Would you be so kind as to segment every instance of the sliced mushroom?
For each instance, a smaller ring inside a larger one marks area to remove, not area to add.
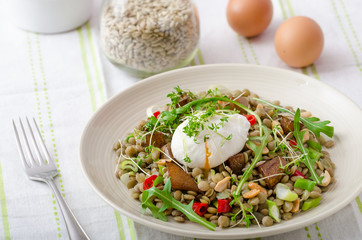
[[[193,178],[189,175],[182,169],[174,163],[172,162],[166,162],[167,170],[171,179],[171,187],[175,190],[182,190],[198,192],[200,191],[196,183]]]
[[[259,172],[260,172],[265,179],[265,181],[269,188],[271,188],[275,186],[281,180],[282,176],[282,175],[276,175],[276,174],[284,173],[280,166],[284,166],[287,163],[285,159],[281,157],[276,157],[266,162],[258,167]],[[277,176],[271,176],[275,175]]]
[[[190,101],[190,97],[188,95],[184,94],[183,96],[179,98],[179,103],[178,103],[181,107],[185,105]]]
[[[232,156],[228,158],[227,163],[230,167],[233,172],[234,173],[238,175],[242,174],[242,169],[244,168],[245,164],[245,157],[243,153],[239,153],[237,154]]]
[[[164,135],[160,132],[154,132],[152,135],[152,140],[151,145],[153,145],[155,147],[160,148],[165,145],[165,140]],[[146,137],[146,145],[148,146],[150,144],[151,138],[151,134],[148,134]]]
[[[162,150],[161,154],[161,158],[169,158],[174,159],[174,157],[172,153],[171,147],[171,143],[169,143],[165,144],[163,147],[162,145],[161,152]]]
[[[244,97],[240,96],[242,97],[239,97],[233,100],[248,108],[249,106],[249,102],[248,98]],[[247,112],[238,106],[234,104],[230,104],[231,109],[234,109],[240,111],[241,114],[245,114]]]
[[[294,120],[290,118],[285,116],[281,116],[281,118],[280,123],[283,130],[285,134],[286,134],[290,132],[294,131]]]

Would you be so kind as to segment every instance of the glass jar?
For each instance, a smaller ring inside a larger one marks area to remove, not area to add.
[[[102,8],[100,23],[100,42],[103,52],[112,63],[122,68],[143,76],[150,75],[172,69],[185,66],[193,59],[196,53],[199,39],[199,21],[196,6],[189,0],[104,0]]]

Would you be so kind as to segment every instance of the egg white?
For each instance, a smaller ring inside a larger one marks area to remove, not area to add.
[[[231,133],[233,137],[229,140],[225,140],[220,136],[206,127],[214,123],[219,124],[222,117],[223,116],[215,115],[205,124],[205,129],[201,131],[196,138],[196,144],[193,138],[188,137],[183,131],[189,120],[185,121],[177,127],[172,138],[171,144],[171,148],[173,155],[177,161],[191,168],[205,168],[206,160],[206,148],[210,154],[208,159],[210,168],[216,167],[226,161],[229,157],[234,155],[241,151],[247,141],[247,137],[250,126],[249,121],[243,116],[239,114],[233,114],[228,116],[228,122],[225,122],[224,126],[217,130],[218,133],[227,138]],[[184,160],[186,156],[190,158],[191,162],[187,164]],[[208,134],[209,139],[206,140],[206,147],[204,142],[204,136]]]

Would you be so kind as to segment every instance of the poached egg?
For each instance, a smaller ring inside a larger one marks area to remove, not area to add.
[[[189,119],[186,120],[176,128],[171,143],[171,148],[173,155],[177,161],[191,168],[197,168],[195,167],[203,168],[207,170],[223,163],[230,157],[240,152],[243,148],[248,138],[247,138],[250,125],[249,121],[243,116],[239,114],[228,115],[228,121],[224,122],[224,126],[219,128],[216,133],[207,127],[213,124],[220,124],[222,116],[218,115],[212,116],[205,124],[204,130],[201,130],[196,137],[196,142],[194,141],[194,137],[190,137],[185,134],[183,130],[188,123]],[[232,136],[230,140],[224,139],[231,134]],[[185,158],[190,158],[190,162],[185,162]],[[204,136],[208,137],[204,143]]]

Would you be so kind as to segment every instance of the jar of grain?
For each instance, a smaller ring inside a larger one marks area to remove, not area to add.
[[[192,1],[188,0],[104,0],[101,14],[100,33],[100,44],[104,53],[113,64],[141,76],[146,76],[187,65],[195,57],[199,39],[199,22],[197,10]]]

